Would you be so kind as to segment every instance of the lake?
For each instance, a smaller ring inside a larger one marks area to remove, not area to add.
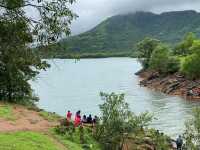
[[[151,126],[173,137],[174,137],[183,132],[184,126],[184,122],[190,117],[192,108],[200,104],[199,102],[195,102],[187,101],[179,97],[169,96],[144,87],[139,87],[139,77],[133,74],[142,68],[136,59],[128,58],[106,58],[104,59],[81,59],[79,62],[72,59],[56,59],[47,61],[51,64],[51,68],[46,71],[42,71],[37,80],[31,83],[33,88],[40,99],[38,106],[48,111],[55,112],[63,116],[64,116],[67,110],[71,110],[74,114],[77,110],[81,110],[83,114],[99,114],[99,109],[98,105],[104,102],[100,99],[99,92],[108,92],[125,93],[126,97],[126,100],[130,105],[131,110],[137,114],[147,111],[153,114],[155,118],[151,124]]]

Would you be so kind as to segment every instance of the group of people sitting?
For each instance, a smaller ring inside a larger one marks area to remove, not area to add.
[[[93,119],[91,113],[88,117],[85,115],[84,114],[82,118],[81,116],[81,112],[80,110],[76,112],[74,122],[74,126],[77,127],[80,125],[84,124],[88,124],[95,125],[97,123],[98,119],[97,115],[96,117],[95,115]],[[71,122],[71,120],[72,114],[69,110],[66,115],[67,123]]]

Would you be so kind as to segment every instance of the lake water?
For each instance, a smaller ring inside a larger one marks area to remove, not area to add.
[[[108,92],[125,93],[126,97],[126,100],[130,105],[131,110],[137,114],[147,111],[151,112],[156,119],[154,119],[151,125],[156,128],[173,137],[174,137],[183,132],[184,122],[190,117],[192,108],[200,104],[199,102],[195,102],[187,101],[179,97],[169,96],[163,94],[138,85],[139,81],[139,77],[133,74],[142,68],[136,59],[126,58],[106,58],[104,59],[82,59],[77,62],[72,59],[68,59],[62,60],[58,59],[48,60],[52,67],[45,72],[41,72],[37,80],[32,83],[32,87],[34,88],[36,93],[40,98],[38,105],[42,108],[49,111],[55,112],[61,115],[65,115],[66,111],[71,110],[74,114],[77,110],[81,110],[83,114],[99,114],[99,110],[98,105],[102,103],[99,94],[101,92]]]

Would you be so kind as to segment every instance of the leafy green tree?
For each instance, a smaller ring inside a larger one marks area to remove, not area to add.
[[[148,125],[152,118],[152,116],[147,113],[142,114],[139,116],[133,115],[135,114],[131,112],[129,108],[129,105],[125,102],[124,98],[124,94],[120,94],[118,95],[114,93],[109,94],[103,93],[100,94],[104,102],[100,107],[101,113],[101,117],[99,123],[96,130],[96,134],[95,136],[98,141],[104,146],[104,149],[118,150],[122,150],[124,142],[130,134],[135,133],[140,130],[144,127]]]
[[[192,54],[195,53],[199,55],[200,55],[200,40],[195,40],[190,48],[190,50]]]
[[[187,77],[191,79],[195,79],[200,77],[200,55],[194,53],[194,54],[187,56],[183,61],[181,65],[181,72],[187,76]]]
[[[149,63],[151,56],[151,55],[155,49],[160,43],[160,41],[156,39],[146,38],[145,39],[137,44],[137,54],[138,52],[137,56],[142,65],[145,69],[149,67]]]
[[[185,144],[185,148],[188,149],[195,150],[199,150],[200,142],[200,108],[198,107],[197,107],[193,109],[192,115],[192,119],[188,120],[186,123],[186,129],[184,133]]]
[[[191,54],[190,48],[192,47],[193,43],[196,39],[195,35],[191,32],[187,34],[186,35],[181,43],[178,44],[175,48],[174,52],[176,55],[180,55],[185,56],[189,54]]]
[[[191,79],[195,79],[200,77],[200,40],[195,40],[190,48],[191,54],[185,57],[183,61],[182,60],[181,68],[181,72],[187,76],[187,77]]]
[[[169,66],[168,64],[170,56],[169,53],[169,48],[167,46],[160,44],[160,45],[156,47],[151,56],[149,64],[150,68],[157,71],[162,74],[165,73],[169,72],[168,71],[168,66]]]
[[[170,73],[174,73],[180,71],[180,65],[181,67],[180,61],[181,60],[176,57],[170,56],[167,64],[167,71],[165,72]]]
[[[45,0],[0,0],[0,67],[0,100],[6,100],[12,102],[33,102],[38,99],[36,99],[32,92],[32,90],[28,81],[34,79],[41,69],[45,69],[49,66],[45,61],[41,60],[36,51],[30,48],[35,44],[41,46],[56,42],[60,37],[70,34],[69,25],[76,15],[72,13],[68,6],[73,3],[74,0],[60,0],[56,1],[52,0],[47,1]],[[37,17],[31,16],[26,13],[26,10],[31,10],[35,12]]]

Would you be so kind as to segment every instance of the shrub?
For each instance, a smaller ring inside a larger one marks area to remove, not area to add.
[[[100,123],[97,127],[96,130],[96,134],[95,136],[98,141],[102,144],[104,149],[117,150],[115,149],[121,150],[125,141],[130,134],[135,133],[143,127],[148,125],[152,118],[152,116],[147,113],[141,114],[143,115],[136,116],[130,111],[129,106],[125,101],[124,98],[124,94],[120,94],[118,95],[114,93],[109,94],[101,93],[101,96],[104,101],[104,102],[100,107],[101,113],[102,115],[100,119]]]
[[[186,129],[184,134],[185,144],[185,148],[191,150],[189,149],[194,150],[199,150],[200,142],[200,108],[198,107],[197,107],[193,109],[192,115],[192,119],[188,120],[188,122],[186,122]]]
[[[167,65],[167,73],[174,73],[179,71],[180,69],[180,60],[178,58],[174,57],[169,57]]]
[[[181,68],[181,72],[187,76],[187,77],[191,79],[195,79],[200,77],[200,55],[199,55],[195,53],[193,54],[188,56],[182,61]]]
[[[157,46],[155,50],[153,52],[150,59],[150,68],[157,71],[162,74],[167,73],[168,71],[169,54],[169,50],[168,47],[167,47],[164,45],[160,45],[158,46]]]

